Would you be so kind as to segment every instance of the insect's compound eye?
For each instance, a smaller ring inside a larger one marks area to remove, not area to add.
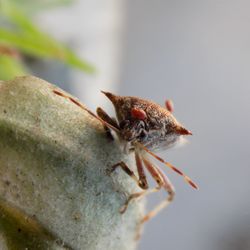
[[[147,118],[147,114],[146,113],[143,109],[137,108],[132,108],[131,111],[131,116],[135,119],[141,120],[145,120]]]

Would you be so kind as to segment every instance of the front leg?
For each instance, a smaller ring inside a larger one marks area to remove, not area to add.
[[[114,127],[117,127],[115,128],[119,129],[119,126],[116,120],[115,119],[110,117],[102,108],[98,107],[96,111],[98,116],[103,120]]]
[[[138,186],[142,189],[144,189],[144,191],[132,194],[130,195],[120,210],[120,213],[124,213],[126,210],[130,202],[135,199],[145,195],[152,192],[152,190],[146,191],[148,189],[148,185],[146,177],[143,169],[141,160],[137,154],[135,155],[136,159],[136,163],[139,177],[139,179],[132,170],[122,161],[112,166],[111,171],[112,173],[117,167],[121,167],[122,170],[136,182]]]
[[[99,118],[101,118],[103,120],[107,123],[118,129],[119,129],[119,126],[116,120],[115,119],[110,117],[102,108],[98,107],[96,111]],[[111,133],[111,129],[108,126],[104,125],[104,128],[106,132],[108,138],[110,138],[111,140],[115,140],[114,139]]]
[[[134,180],[137,184],[137,185],[141,187],[141,182],[130,168],[122,161],[117,163],[111,167],[111,171],[110,171],[111,173],[117,169],[115,168],[121,167],[122,170]]]

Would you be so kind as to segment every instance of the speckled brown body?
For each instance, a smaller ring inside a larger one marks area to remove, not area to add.
[[[182,135],[187,135],[192,133],[184,128],[168,110],[155,103],[154,102],[135,97],[127,97],[117,96],[107,92],[103,92],[112,102],[115,108],[120,130],[121,130],[121,136],[124,140],[134,142],[132,141],[137,141],[141,143],[149,149],[153,151],[163,150],[173,146],[180,141]],[[133,114],[132,110],[136,110],[140,110],[145,112],[145,117],[138,117]]]

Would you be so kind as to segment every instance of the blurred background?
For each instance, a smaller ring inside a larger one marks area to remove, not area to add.
[[[182,0],[143,0],[126,1],[119,0],[31,1],[27,0],[8,1],[12,7],[6,6],[6,1],[1,1],[2,13],[0,17],[0,60],[0,75],[2,79],[7,79],[18,73],[29,72],[56,84],[78,97],[94,111],[99,104],[109,112],[114,112],[111,105],[99,91],[106,90],[122,95],[131,95],[153,100],[162,105],[168,97],[175,102],[175,117],[194,133],[185,147],[161,153],[162,157],[180,168],[199,184],[200,191],[193,190],[176,174],[164,169],[174,184],[177,193],[175,201],[155,218],[146,224],[139,246],[139,250],[250,250],[250,144],[249,140],[250,122],[250,2],[243,0],[192,0],[188,1]],[[165,197],[164,193],[148,197],[148,208],[152,207]],[[16,64],[19,71],[11,72],[7,75],[1,75],[1,69],[6,73],[8,65]],[[47,46],[33,43],[39,37]],[[14,35],[20,39],[17,43]]]

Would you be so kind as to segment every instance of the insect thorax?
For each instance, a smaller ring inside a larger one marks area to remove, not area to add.
[[[126,141],[130,142],[134,142],[138,141],[144,145],[149,149],[153,151],[157,151],[166,149],[174,146],[179,140],[181,136],[176,133],[176,128],[179,124],[172,114],[167,110],[159,105],[149,101],[133,97],[120,97],[115,104],[116,113],[119,124],[121,131],[121,138]],[[144,111],[146,115],[146,118],[142,120],[132,117],[131,112],[133,108],[139,109]]]

